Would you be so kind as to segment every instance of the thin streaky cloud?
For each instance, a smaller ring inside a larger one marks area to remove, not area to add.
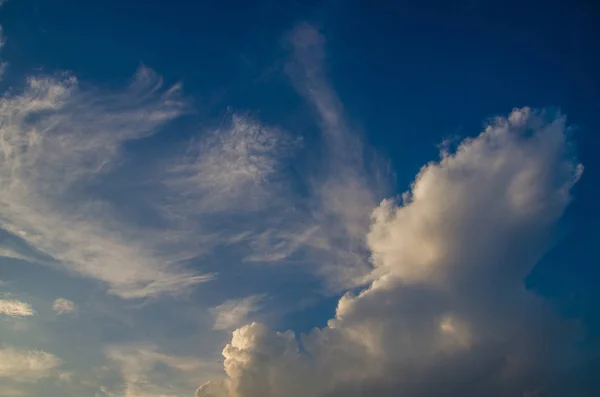
[[[322,142],[327,155],[323,158],[319,173],[308,180],[309,189],[308,212],[286,223],[286,228],[271,230],[259,235],[254,244],[256,250],[247,260],[280,260],[302,249],[309,250],[312,261],[319,264],[317,272],[328,279],[331,288],[338,290],[364,283],[364,277],[369,273],[370,267],[364,237],[368,230],[370,212],[387,189],[385,163],[377,164],[373,167],[366,167],[364,159],[367,148],[348,122],[341,102],[327,77],[325,66],[325,39],[315,26],[301,24],[286,37],[292,51],[286,71],[298,93],[304,97],[315,112],[322,135]]]
[[[23,93],[6,95],[0,99],[0,187],[0,227],[23,240],[33,248],[53,258],[57,265],[75,274],[99,280],[107,284],[110,292],[125,298],[139,298],[167,293],[177,293],[191,286],[211,279],[211,275],[200,275],[185,269],[180,262],[197,254],[188,241],[182,241],[177,230],[141,230],[136,225],[119,220],[112,203],[90,196],[84,188],[116,168],[123,143],[154,134],[166,123],[182,114],[187,106],[181,95],[179,85],[163,88],[161,78],[147,67],[141,66],[127,90],[117,92],[108,92],[92,88],[81,88],[74,76],[55,77],[29,77]]]

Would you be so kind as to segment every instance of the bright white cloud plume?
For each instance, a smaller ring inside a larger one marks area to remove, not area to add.
[[[64,298],[57,298],[53,303],[52,309],[59,315],[74,312],[77,308],[74,302]]]
[[[174,293],[210,278],[187,271],[181,266],[181,261],[195,255],[189,244],[182,246],[179,234],[170,230],[141,230],[134,224],[122,221],[113,204],[89,194],[88,188],[114,169],[124,143],[156,133],[162,125],[182,113],[185,108],[178,85],[164,89],[162,79],[147,67],[141,67],[129,87],[122,92],[109,92],[91,88],[81,88],[74,77],[67,75],[53,78],[30,77],[23,92],[5,94],[0,101],[0,227],[23,240],[36,250],[54,259],[55,264],[77,274],[106,282],[113,293],[126,298],[142,297],[164,293]]]
[[[215,307],[211,311],[215,318],[214,329],[219,330],[232,330],[247,323],[249,314],[260,309],[261,304],[264,298],[264,295],[255,295],[237,300],[229,300]]]
[[[401,201],[385,200],[373,211],[371,229],[367,237],[374,267],[372,284],[357,295],[348,293],[339,302],[335,316],[324,329],[317,329],[302,337],[302,352],[292,332],[277,333],[255,323],[234,331],[232,340],[223,351],[228,381],[205,386],[206,394],[200,388],[196,396],[205,397],[221,388],[220,397],[317,396],[517,396],[539,389],[560,364],[570,360],[565,348],[570,342],[566,329],[524,285],[524,279],[550,245],[552,228],[571,199],[569,191],[581,174],[582,168],[574,159],[568,142],[564,116],[524,108],[515,110],[506,118],[497,118],[476,138],[464,140],[454,153],[442,152],[441,161],[425,165]]]
[[[14,381],[27,382],[35,381],[52,375],[61,364],[61,360],[49,353],[35,350],[24,350],[6,347],[0,347],[0,378],[7,378]]]
[[[24,302],[13,299],[0,299],[0,315],[11,317],[22,317],[33,316],[35,313],[31,305]]]

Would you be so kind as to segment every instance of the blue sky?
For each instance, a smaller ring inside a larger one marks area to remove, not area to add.
[[[441,396],[597,396],[600,341],[598,249],[598,113],[600,98],[597,10],[590,2],[436,1],[417,2],[267,1],[245,2],[10,0],[1,2],[0,197],[0,396],[186,397]]]

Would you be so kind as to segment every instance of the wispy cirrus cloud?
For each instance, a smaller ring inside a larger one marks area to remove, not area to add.
[[[309,251],[310,262],[318,263],[317,272],[326,276],[331,287],[338,290],[364,283],[364,277],[371,271],[364,237],[369,227],[371,210],[387,191],[388,185],[387,165],[364,144],[360,136],[347,120],[343,105],[327,77],[325,65],[325,38],[315,27],[307,24],[301,24],[288,35],[286,42],[291,47],[291,57],[286,66],[286,71],[298,93],[304,97],[316,115],[321,134],[324,155],[320,160],[317,174],[309,176],[306,181],[309,193],[300,207],[306,209],[302,216],[288,219],[284,227],[273,228],[257,235],[253,243],[254,253],[248,256],[248,260],[278,261],[300,250]]]
[[[0,227],[23,240],[32,247],[54,259],[54,265],[80,275],[105,282],[111,292],[127,299],[174,292],[210,279],[209,275],[199,275],[185,269],[180,262],[195,254],[181,245],[179,233],[174,229],[144,230],[119,218],[112,203],[89,194],[87,187],[117,167],[124,143],[157,133],[162,125],[182,114],[186,107],[178,85],[164,88],[162,79],[151,70],[142,65],[129,86],[123,91],[113,92],[87,87],[82,89],[74,76],[30,77],[23,92],[5,94],[0,100],[0,187]]]
[[[229,212],[234,214],[260,210],[274,205],[274,199],[277,194],[283,194],[281,170],[284,160],[293,154],[300,146],[301,140],[278,128],[266,126],[251,117],[233,114],[230,119],[220,126],[203,132],[201,136],[192,142],[185,157],[171,166],[166,183],[182,196],[177,204],[179,210],[198,215]]]

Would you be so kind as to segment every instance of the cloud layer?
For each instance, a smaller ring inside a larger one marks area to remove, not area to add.
[[[339,301],[335,317],[323,328],[302,336],[302,348],[292,332],[278,333],[256,323],[238,329],[223,352],[228,380],[218,386],[230,397],[392,395],[415,396],[517,396],[541,388],[570,356],[564,348],[570,344],[568,328],[552,315],[538,298],[524,288],[524,279],[552,242],[552,228],[570,201],[569,191],[583,171],[570,150],[564,116],[524,108],[514,110],[507,118],[495,118],[478,137],[464,140],[454,152],[442,152],[440,160],[423,168],[402,200],[385,200],[373,211],[371,229],[367,236],[373,267],[373,283],[357,295],[348,293]],[[212,394],[199,390],[197,396],[208,396]]]

